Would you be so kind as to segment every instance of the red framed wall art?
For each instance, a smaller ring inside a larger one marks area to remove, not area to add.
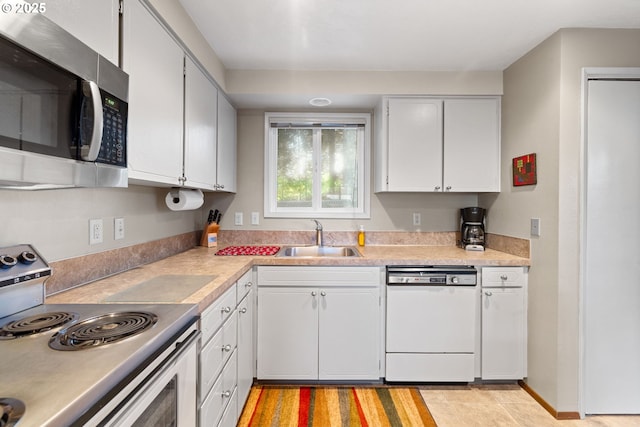
[[[534,153],[529,154],[513,158],[513,185],[518,186],[533,185],[537,184],[536,154]]]

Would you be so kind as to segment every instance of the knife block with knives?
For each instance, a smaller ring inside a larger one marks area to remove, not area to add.
[[[207,222],[205,226],[201,237],[200,246],[209,247],[217,247],[217,236],[219,229],[219,222],[221,218],[221,213],[217,210],[210,210]]]

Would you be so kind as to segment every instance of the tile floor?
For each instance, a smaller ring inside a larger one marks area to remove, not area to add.
[[[557,420],[552,416],[526,392],[516,384],[499,384],[501,385],[437,386],[420,386],[421,393],[439,427],[577,427],[640,427],[640,416],[590,416],[582,420]]]

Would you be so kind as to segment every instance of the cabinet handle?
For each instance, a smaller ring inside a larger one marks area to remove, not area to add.
[[[243,314],[247,312],[247,308],[244,307],[239,310],[241,314]]]
[[[250,281],[246,283],[245,286],[245,287],[249,288],[252,287],[253,283]]]
[[[311,294],[311,295],[315,297],[317,294],[317,292],[316,291],[312,291]]]
[[[434,189],[436,191],[438,191],[442,188],[440,186],[436,186]]]
[[[232,348],[231,345],[228,344],[224,346],[223,345],[222,350],[226,352],[230,352]]]
[[[488,291],[485,291],[485,295],[488,296],[492,296],[492,292]]]
[[[508,276],[503,274],[503,275],[500,276],[500,279],[504,281],[506,281],[508,278]]]
[[[445,190],[448,191],[449,191],[453,188],[451,186],[447,186]]]
[[[325,291],[321,291],[320,295],[321,293],[321,296],[325,297],[323,296],[326,296],[326,292]]]
[[[229,398],[231,395],[231,391],[229,390],[222,392],[222,397],[227,398]]]
[[[221,312],[222,311],[224,313],[230,313],[231,311],[231,307],[229,306],[222,308]]]

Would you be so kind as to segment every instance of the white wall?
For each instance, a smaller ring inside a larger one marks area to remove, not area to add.
[[[489,227],[490,232],[529,239],[529,217],[541,218],[542,236],[532,239],[532,264],[529,279],[529,385],[559,412],[577,412],[579,407],[579,270],[580,237],[579,232],[580,203],[581,115],[581,87],[582,67],[619,67],[640,65],[640,30],[602,30],[568,29],[559,31],[505,70],[502,125],[503,191],[497,197],[481,196],[479,204],[487,203],[494,218]],[[515,188],[504,183],[511,171],[510,161],[514,156],[536,152],[538,156],[538,186]]]
[[[0,248],[23,243],[31,243],[50,262],[151,241],[201,229],[202,225],[202,211],[174,212],[167,208],[164,201],[167,190],[148,187],[132,186],[124,189],[71,189],[31,191],[0,190]],[[104,230],[104,240],[103,244],[89,245],[89,219],[103,218]],[[113,222],[115,217],[125,218],[125,239],[115,241]]]

